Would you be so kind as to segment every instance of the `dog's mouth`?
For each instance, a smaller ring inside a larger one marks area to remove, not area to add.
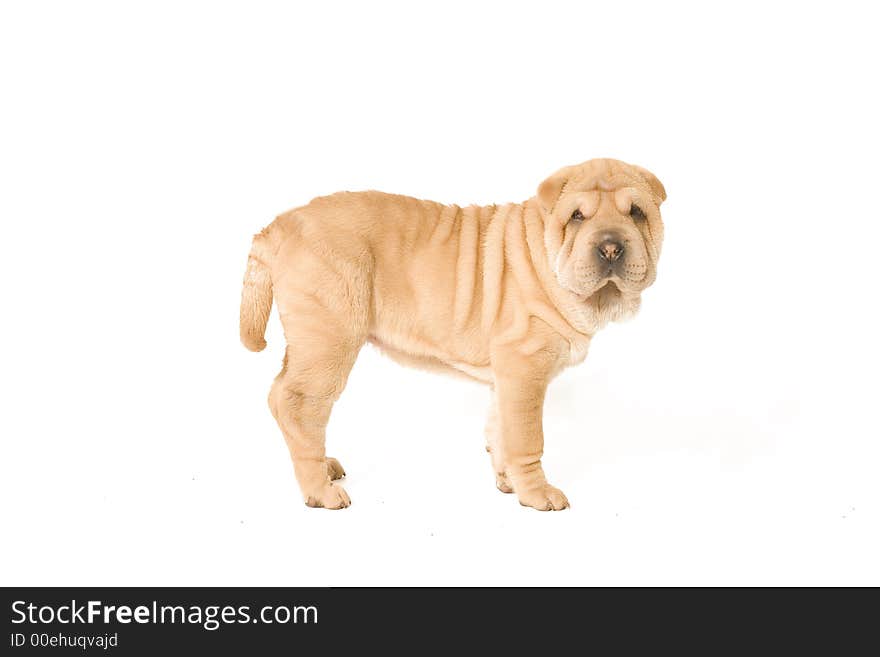
[[[597,290],[583,300],[588,304],[595,306],[597,310],[601,310],[613,305],[617,305],[620,301],[622,297],[622,292],[614,280],[609,280]]]

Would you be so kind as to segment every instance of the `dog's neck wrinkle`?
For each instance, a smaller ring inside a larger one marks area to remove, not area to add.
[[[491,217],[485,231],[492,231],[497,240],[487,235],[480,245],[481,261],[484,266],[482,274],[484,290],[504,290],[509,282],[521,292],[521,300],[528,303],[525,317],[515,321],[511,327],[495,327],[495,332],[503,328],[506,336],[514,337],[527,330],[530,316],[541,320],[568,341],[580,341],[591,338],[593,334],[584,323],[564,312],[565,294],[549,267],[543,241],[544,219],[534,198],[521,203],[492,207]],[[502,314],[503,292],[495,298],[483,296],[483,327],[493,324]],[[495,285],[490,285],[487,280],[490,276],[495,278]]]
[[[523,220],[526,226],[526,236],[530,259],[537,279],[549,303],[569,330],[564,334],[569,339],[592,338],[597,330],[582,318],[566,310],[573,300],[572,293],[562,288],[559,284],[554,273],[550,267],[544,240],[545,224],[546,218],[539,202],[533,197],[523,203]]]

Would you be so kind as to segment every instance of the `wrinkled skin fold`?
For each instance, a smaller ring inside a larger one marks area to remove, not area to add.
[[[360,348],[368,341],[404,365],[459,374],[490,385],[493,391],[486,436],[498,489],[515,494],[523,505],[546,511],[567,508],[566,495],[548,483],[540,463],[543,451],[542,410],[547,385],[561,369],[584,360],[593,334],[609,322],[629,317],[638,310],[642,291],[654,281],[664,231],[659,208],[666,194],[658,178],[643,168],[604,158],[561,169],[539,185],[536,195],[522,203],[461,207],[373,191],[331,194],[281,215],[254,238],[242,291],[241,338],[246,347],[257,352],[265,347],[264,332],[274,298],[287,342],[283,368],[270,390],[269,405],[287,442],[304,500],[313,507],[343,508],[351,502],[338,480],[345,474],[340,464],[325,455],[325,429],[333,403],[341,393]]]

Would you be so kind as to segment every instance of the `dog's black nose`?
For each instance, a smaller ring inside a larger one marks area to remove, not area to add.
[[[624,245],[615,239],[606,239],[601,242],[597,248],[597,251],[600,258],[606,262],[612,263],[620,259],[624,252]]]

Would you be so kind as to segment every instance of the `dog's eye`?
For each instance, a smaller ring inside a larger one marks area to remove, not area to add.
[[[580,210],[576,209],[572,214],[570,218],[571,221],[582,221],[584,220],[584,216]]]
[[[634,204],[632,204],[629,215],[635,220],[640,221],[644,221],[647,217],[641,208]]]

